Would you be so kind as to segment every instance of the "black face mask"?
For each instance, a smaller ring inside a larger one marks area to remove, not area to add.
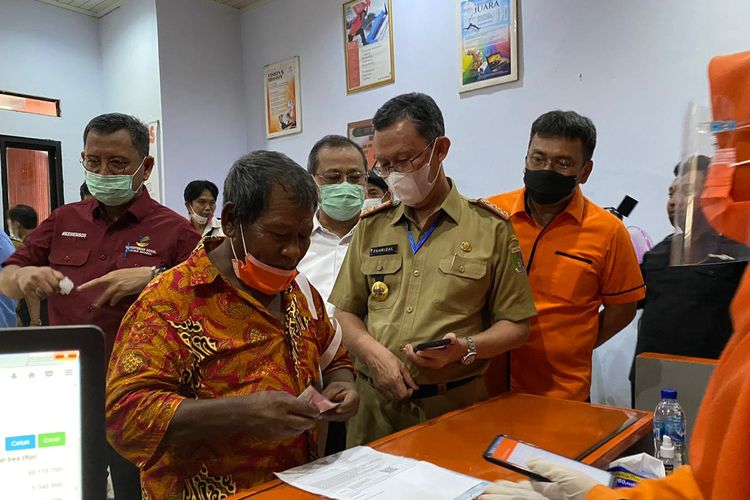
[[[524,174],[524,183],[527,192],[533,201],[540,204],[550,204],[555,203],[570,195],[576,186],[577,176],[569,176],[563,175],[554,171],[544,170],[531,170],[525,169]]]

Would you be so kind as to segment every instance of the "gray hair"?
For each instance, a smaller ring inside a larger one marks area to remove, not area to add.
[[[127,130],[131,138],[132,145],[140,156],[145,157],[149,155],[149,131],[147,126],[137,118],[133,116],[119,113],[109,113],[100,115],[92,119],[87,125],[83,134],[83,138],[84,148],[88,136],[90,132],[108,135],[123,129]]]
[[[233,203],[235,217],[239,223],[252,222],[260,216],[267,206],[273,188],[280,188],[295,202],[302,208],[311,208],[314,212],[317,207],[318,196],[317,187],[313,178],[305,169],[284,154],[278,152],[259,150],[243,156],[234,163],[226,177],[223,194],[224,203]]]

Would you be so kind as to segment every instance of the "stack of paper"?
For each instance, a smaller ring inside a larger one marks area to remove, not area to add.
[[[482,493],[489,483],[481,480],[438,467],[430,463],[378,452],[368,447],[359,446],[277,474],[281,480],[297,488],[316,494],[336,499],[349,500],[381,499],[396,500],[412,500],[416,498],[428,498],[434,500],[470,500]]]

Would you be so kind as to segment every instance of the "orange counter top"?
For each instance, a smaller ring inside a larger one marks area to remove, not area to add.
[[[371,447],[379,451],[430,462],[445,468],[490,481],[502,479],[519,480],[521,476],[483,460],[483,452],[496,435],[505,434],[566,456],[597,466],[604,466],[652,431],[652,414],[648,412],[513,393],[506,393],[466,408],[452,412],[371,443]],[[280,499],[289,500],[323,498],[299,490],[276,480],[264,484],[242,493],[232,496],[229,500],[255,499]]]

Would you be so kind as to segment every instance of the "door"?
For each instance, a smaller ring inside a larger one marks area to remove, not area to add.
[[[3,192],[3,212],[6,213],[12,207],[19,204],[29,205],[36,210],[40,222],[48,217],[53,210],[64,203],[61,154],[61,143],[56,141],[7,136],[0,136],[0,158]]]

